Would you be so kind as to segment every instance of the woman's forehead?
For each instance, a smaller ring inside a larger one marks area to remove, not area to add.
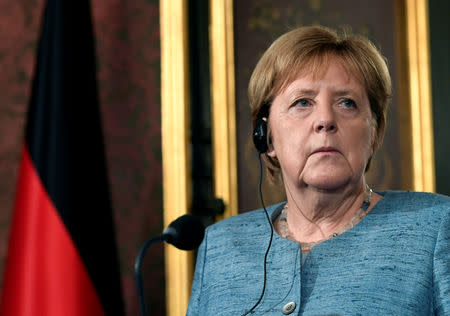
[[[285,80],[281,85],[277,95],[284,91],[295,81],[301,78],[309,77],[311,80],[316,81],[323,79],[331,65],[335,65],[343,70],[346,76],[353,79],[360,84],[364,86],[364,81],[361,74],[355,65],[349,61],[339,56],[328,54],[323,55],[318,55],[307,59],[301,63],[295,68],[287,70],[287,72],[284,76]]]

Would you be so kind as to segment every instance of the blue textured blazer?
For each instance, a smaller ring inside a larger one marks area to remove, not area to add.
[[[307,254],[302,254],[298,243],[285,239],[274,233],[273,243],[267,258],[267,285],[263,299],[254,311],[254,315],[396,315],[450,315],[450,197],[435,194],[387,191],[379,193],[384,196],[364,219],[354,227],[336,237],[318,244]],[[262,291],[264,273],[263,262],[270,235],[270,227],[262,209],[226,219],[207,228],[203,243],[199,248],[192,292],[187,315],[242,315],[256,303]],[[283,203],[267,208],[273,219],[280,213]]]

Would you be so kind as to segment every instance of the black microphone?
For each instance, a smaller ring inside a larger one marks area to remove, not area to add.
[[[173,245],[177,248],[183,250],[192,250],[198,247],[203,240],[205,228],[200,218],[192,215],[187,214],[178,218],[170,224],[168,228],[165,229],[161,235],[149,239],[142,245],[135,262],[135,279],[140,308],[142,316],[146,316],[146,310],[144,298],[143,282],[142,278],[141,267],[143,258],[146,251],[149,246],[157,242],[165,241]]]
[[[165,241],[173,245],[177,248],[183,250],[192,250],[198,247],[202,241],[204,236],[204,232],[205,228],[201,220],[197,217],[192,215],[187,214],[178,218],[169,225],[169,227],[164,230],[162,235],[164,240]]]

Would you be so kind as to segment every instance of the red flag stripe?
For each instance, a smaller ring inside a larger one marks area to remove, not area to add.
[[[80,316],[100,316],[104,314],[99,298],[84,266],[80,256],[69,234],[58,213],[43,186],[29,156],[28,148],[24,146],[22,156],[14,214],[10,235],[10,240],[8,258],[6,262],[2,301],[0,305],[0,315],[6,316],[55,315]]]

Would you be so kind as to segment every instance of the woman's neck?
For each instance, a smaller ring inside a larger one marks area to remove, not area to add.
[[[350,186],[337,190],[319,190],[309,187],[292,192],[286,184],[286,188],[288,204],[287,219],[288,226],[293,239],[302,242],[313,242],[325,239],[339,229],[349,223],[352,219],[360,210],[363,203],[367,196],[365,183],[363,181],[355,186]]]

